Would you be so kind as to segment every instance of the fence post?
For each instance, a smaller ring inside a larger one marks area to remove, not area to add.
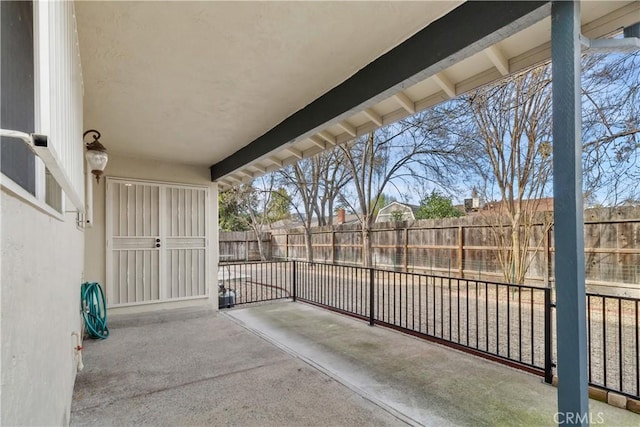
[[[544,361],[545,381],[546,383],[551,384],[553,379],[553,375],[552,346],[553,338],[552,317],[551,288],[544,288],[544,311],[545,333],[544,331],[545,339],[545,357]]]
[[[374,327],[375,321],[375,304],[374,283],[375,273],[373,268],[369,268],[369,304],[370,308],[369,313],[369,325]]]
[[[245,261],[249,261],[249,232],[245,231]]]
[[[404,270],[406,272],[408,272],[409,259],[408,240],[409,233],[408,232],[408,228],[404,227],[404,234],[403,238],[404,242],[403,252]]]
[[[336,240],[335,238],[336,234],[335,230],[332,230],[331,235],[331,263],[334,264],[336,263],[336,243],[335,245]]]
[[[295,260],[291,262],[293,263],[292,270],[292,298],[294,303],[297,299],[297,261],[296,262]]]

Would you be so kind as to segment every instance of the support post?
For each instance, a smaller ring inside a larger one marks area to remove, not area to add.
[[[582,152],[581,131],[581,88],[580,1],[552,1],[552,65],[553,97],[553,184],[555,225],[554,229],[555,243],[555,270],[558,371],[558,411],[563,423],[587,426],[589,418],[587,367],[585,271],[584,258],[584,237],[581,156]]]

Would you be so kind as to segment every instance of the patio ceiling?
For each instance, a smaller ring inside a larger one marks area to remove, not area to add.
[[[450,2],[249,2],[159,3],[137,2],[77,2],[76,9],[85,87],[85,126],[101,130],[110,151],[121,155],[161,159],[212,167],[212,178],[224,186],[237,184],[314,154],[480,86],[549,59],[550,55],[550,22],[548,5],[540,8],[541,2],[530,2],[531,13],[461,51],[444,44],[447,56],[432,46],[419,45],[426,55],[433,55],[433,63],[408,78],[387,73],[384,78],[400,79],[374,93],[363,94],[358,85],[365,68],[375,67],[375,58],[408,45],[435,21],[455,23],[455,13],[463,17],[461,2]],[[590,38],[606,37],[639,20],[640,2],[584,2],[582,8],[583,33]],[[337,92],[353,104],[347,108],[323,101]],[[469,31],[455,27],[447,36],[464,37]],[[468,11],[477,6],[464,4]]]
[[[458,5],[461,1],[427,2],[94,2],[75,2],[85,90],[84,105],[85,127],[99,129],[110,152],[126,156],[152,158],[205,166],[221,161],[352,75],[364,66]]]

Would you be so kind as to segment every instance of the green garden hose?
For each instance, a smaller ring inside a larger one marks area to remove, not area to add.
[[[106,339],[109,335],[109,331],[107,327],[107,322],[106,303],[103,291],[100,285],[96,282],[84,282],[81,287],[81,307],[87,331],[90,337],[100,339]]]

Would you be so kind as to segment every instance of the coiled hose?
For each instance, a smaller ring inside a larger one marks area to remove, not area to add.
[[[106,303],[103,291],[100,285],[96,282],[84,282],[81,287],[81,308],[85,323],[86,329],[90,337],[100,339],[106,339],[109,335],[109,331],[107,327],[107,322]]]

